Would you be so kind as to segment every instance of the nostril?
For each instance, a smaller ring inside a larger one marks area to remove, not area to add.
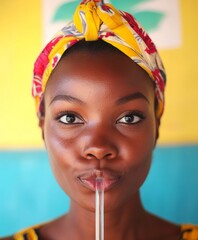
[[[85,151],[85,155],[84,153],[85,158],[89,159],[93,159],[94,158],[99,160],[104,159],[111,159],[115,158],[116,155],[117,154],[111,151],[107,151],[103,149],[95,148],[90,148],[92,149],[87,149],[87,151]]]
[[[104,157],[104,158],[108,158],[106,159],[113,157],[113,154],[111,153],[107,153]]]
[[[87,160],[88,159],[96,158],[95,157],[93,154],[89,153],[86,155]]]

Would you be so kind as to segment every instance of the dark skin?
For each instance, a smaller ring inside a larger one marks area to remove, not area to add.
[[[67,239],[78,240],[82,239],[91,240],[95,239],[95,192],[84,181],[82,176],[87,176],[97,170],[104,175],[106,187],[105,196],[105,240],[161,240],[165,239],[178,240],[180,235],[180,228],[148,213],[142,206],[139,190],[149,171],[152,159],[152,153],[156,143],[159,127],[159,120],[156,115],[155,104],[155,98],[153,82],[143,70],[122,53],[113,53],[105,51],[94,54],[84,51],[72,53],[63,57],[52,74],[47,84],[45,92],[45,114],[40,120],[43,137],[49,156],[51,166],[58,183],[71,199],[71,204],[69,213],[39,228],[42,239],[50,239],[63,240]],[[115,185],[109,182],[113,178]]]

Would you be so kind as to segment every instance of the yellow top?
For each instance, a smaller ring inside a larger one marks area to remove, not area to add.
[[[179,240],[198,240],[198,226],[197,226],[190,224],[185,224],[181,225],[181,239]],[[25,239],[32,240],[38,240],[40,239],[38,234],[39,234],[37,230],[40,227],[38,226],[33,226],[35,227],[28,228],[21,231],[14,235],[13,238],[15,240],[27,240]],[[3,240],[5,240],[4,239],[0,239]],[[5,239],[6,240],[6,237]]]
[[[193,225],[189,224],[183,224],[185,225],[181,225],[181,230],[183,234],[182,236],[182,240],[198,240],[198,226]]]

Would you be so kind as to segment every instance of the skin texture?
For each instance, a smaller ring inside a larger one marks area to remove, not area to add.
[[[131,240],[146,239],[179,239],[179,227],[175,226],[147,213],[142,206],[139,194],[139,190],[149,171],[152,159],[152,154],[158,135],[159,121],[156,117],[154,104],[155,99],[153,82],[144,71],[127,57],[120,53],[112,53],[108,51],[99,52],[93,55],[85,50],[78,53],[72,53],[63,57],[52,74],[47,84],[45,92],[45,114],[40,120],[43,138],[48,152],[53,173],[62,189],[71,197],[71,205],[69,213],[41,227],[40,232],[43,239],[80,239],[93,240],[95,236],[95,192],[81,182],[81,177],[99,170],[103,172],[108,187],[111,178],[116,179],[116,183],[105,190],[105,240],[129,239]]]

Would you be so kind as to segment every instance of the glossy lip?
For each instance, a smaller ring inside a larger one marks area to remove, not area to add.
[[[111,189],[117,185],[121,181],[122,175],[121,173],[117,173],[113,171],[107,170],[99,170],[93,169],[95,170],[88,171],[84,173],[77,177],[77,178],[82,185],[92,191],[96,191],[96,178],[101,177],[105,178],[104,179],[103,188],[104,186],[104,191],[107,191]]]

